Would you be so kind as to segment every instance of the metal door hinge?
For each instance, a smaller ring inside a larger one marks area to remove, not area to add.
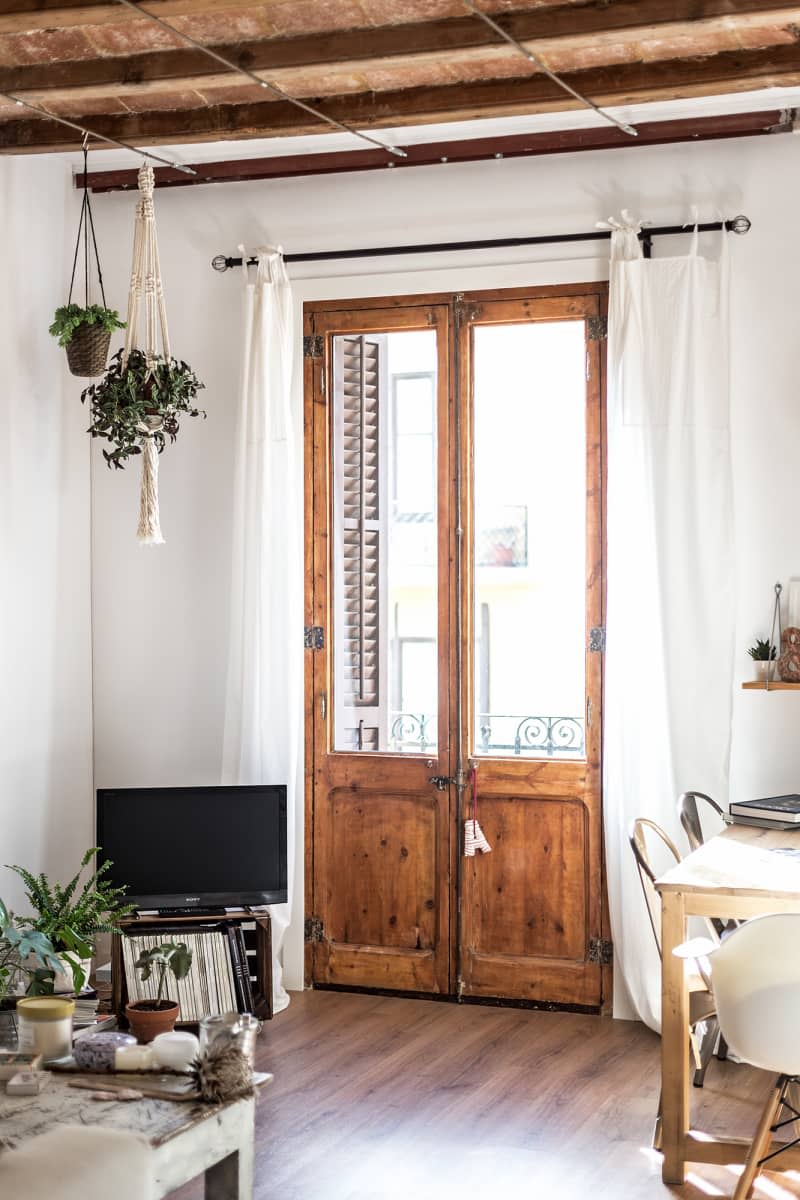
[[[308,627],[304,627],[304,648],[308,649],[317,650],[324,649],[324,628],[319,626],[312,626]]]
[[[588,956],[588,962],[601,965],[607,965],[611,963],[613,959],[613,944],[610,940],[599,938],[591,938],[589,941]]]
[[[607,316],[596,316],[587,318],[587,339],[590,341],[599,341],[607,339],[608,329],[608,320]]]
[[[304,942],[319,943],[324,941],[324,925],[322,919],[315,917],[310,917],[305,919],[304,926]]]
[[[590,652],[597,653],[604,653],[606,648],[606,632],[605,627],[594,627],[590,630],[589,635],[588,648]]]
[[[324,342],[322,335],[305,335],[303,338],[303,358],[320,358],[323,356]]]

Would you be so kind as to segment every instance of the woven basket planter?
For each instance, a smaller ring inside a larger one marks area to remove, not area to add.
[[[77,329],[66,347],[69,369],[74,376],[83,377],[96,377],[102,375],[106,368],[111,332],[96,324],[82,324]]]

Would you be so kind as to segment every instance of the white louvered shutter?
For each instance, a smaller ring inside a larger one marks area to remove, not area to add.
[[[387,426],[389,415],[387,357],[386,335],[345,335],[334,340],[334,638],[335,750],[384,750],[388,744],[388,700],[387,507],[388,495]]]

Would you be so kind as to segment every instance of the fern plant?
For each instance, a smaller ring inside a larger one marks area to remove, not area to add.
[[[92,956],[95,934],[119,932],[119,922],[133,910],[133,906],[124,903],[124,888],[114,887],[104,876],[112,864],[106,861],[81,883],[81,876],[100,848],[92,847],[85,852],[78,871],[66,885],[50,881],[43,872],[37,875],[18,865],[6,864],[21,878],[26,889],[26,897],[36,914],[19,920],[21,928],[43,935],[72,971],[74,990],[79,993],[86,981],[86,974],[81,963]],[[47,979],[40,978],[33,981],[46,987]]]
[[[119,312],[97,304],[83,307],[73,302],[56,309],[53,321],[49,328],[50,334],[58,339],[58,344],[64,348],[68,345],[79,328],[83,325],[89,326],[98,324],[107,331],[111,332],[125,327],[125,323],[119,319]]]

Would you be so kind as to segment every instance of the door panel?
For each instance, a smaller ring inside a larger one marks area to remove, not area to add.
[[[450,619],[448,573],[451,548],[447,307],[411,305],[383,310],[326,312],[315,317],[314,330],[325,345],[314,405],[315,453],[324,445],[325,467],[314,475],[315,621],[328,631],[325,649],[314,656],[313,890],[319,940],[312,945],[315,983],[445,993],[450,990],[450,866],[452,825],[450,789],[437,790],[430,777],[450,775],[449,664]]]
[[[601,968],[594,948],[602,936],[599,735],[601,715],[600,656],[589,651],[589,629],[602,623],[602,554],[600,508],[602,483],[599,343],[588,338],[589,320],[600,315],[599,295],[499,300],[471,305],[460,331],[461,391],[469,400],[462,462],[471,553],[465,563],[463,627],[472,631],[461,685],[466,719],[464,756],[476,767],[478,821],[493,850],[465,860],[462,871],[461,990],[463,994],[597,1006],[602,998]]]

